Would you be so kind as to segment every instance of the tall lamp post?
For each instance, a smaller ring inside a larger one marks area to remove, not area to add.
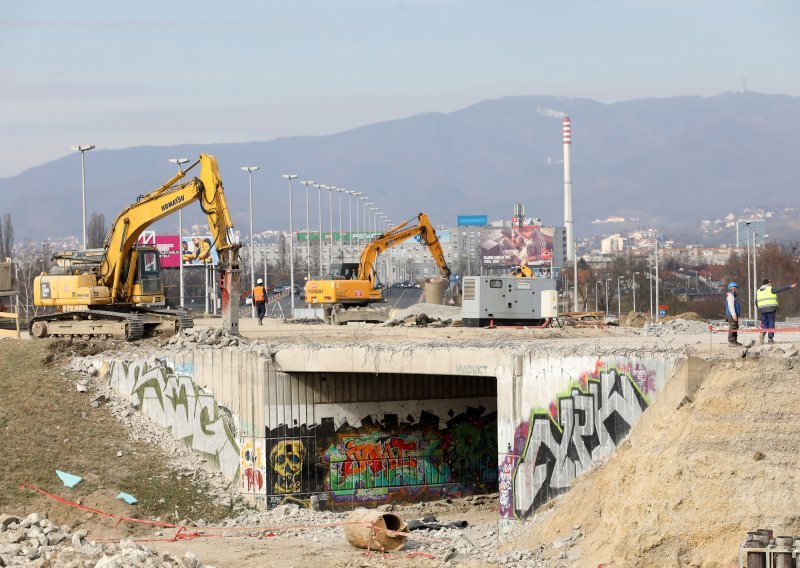
[[[289,240],[290,268],[290,286],[291,308],[291,317],[294,318],[295,300],[294,277],[294,273],[293,232],[292,209],[292,180],[298,177],[296,174],[282,174],[283,178],[287,179],[289,188]]]
[[[311,253],[310,238],[309,209],[309,194],[308,187],[316,182],[312,180],[298,182],[305,186],[306,208],[306,226],[307,260],[307,281],[310,280]]]
[[[332,202],[332,198],[333,192],[337,190],[337,186],[329,186],[326,188],[329,192],[329,232],[330,238],[329,261],[329,271],[332,275],[333,271],[333,252],[334,246],[333,225]]]
[[[95,145],[90,144],[88,145],[82,145],[72,146],[70,149],[81,152],[81,163],[82,185],[82,211],[83,229],[82,233],[83,239],[83,250],[86,250],[87,246],[86,202],[85,185],[85,152],[95,149]]]
[[[322,219],[321,196],[322,190],[327,187],[324,184],[316,183],[314,185],[318,190],[318,209],[319,231],[319,277],[321,278],[323,274],[323,268],[322,229]]]
[[[618,306],[618,319],[622,318],[621,317],[621,296],[620,281],[623,277],[618,275],[617,282]]]
[[[244,171],[248,172],[249,182],[249,220],[250,224],[249,241],[249,259],[251,282],[250,290],[251,292],[251,317],[254,318],[256,317],[254,296],[253,292],[255,285],[254,260],[255,246],[254,248],[253,225],[253,212],[252,189],[252,173],[258,170],[259,166],[243,166],[239,168]]]
[[[641,273],[639,272],[633,272],[632,276],[632,280],[633,306],[633,311],[635,314],[636,310],[636,287],[635,276]]]
[[[612,280],[613,279],[607,278],[609,279],[605,279],[605,312],[608,313],[609,306],[608,297],[608,291],[609,285]]]
[[[180,306],[184,308],[184,273],[182,249],[182,210],[178,210],[178,217],[179,241],[178,245],[179,277],[179,292]],[[177,165],[180,172],[182,172],[182,165],[189,162],[189,158],[173,158],[168,160],[169,162]]]
[[[599,302],[598,300],[599,296],[599,292],[598,287],[601,281],[597,280],[596,279],[595,286],[595,312],[599,311]]]
[[[748,319],[752,319],[752,303],[751,296],[753,296],[750,282],[751,278],[750,247],[750,233],[749,229],[751,221],[746,221],[747,266],[747,286],[748,308]]]
[[[336,190],[339,194],[339,233],[341,261],[344,262],[344,243],[343,239],[342,212],[342,193],[349,193],[346,189],[342,188],[337,188]]]

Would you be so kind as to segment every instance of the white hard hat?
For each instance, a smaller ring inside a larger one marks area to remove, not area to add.
[[[256,281],[257,284],[263,284],[263,280],[260,278],[259,277]]]

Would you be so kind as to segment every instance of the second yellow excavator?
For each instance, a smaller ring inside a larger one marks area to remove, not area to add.
[[[358,263],[343,263],[329,279],[318,279],[307,282],[305,289],[306,302],[316,307],[323,306],[326,322],[335,323],[343,323],[349,319],[369,320],[368,315],[359,315],[353,318],[336,317],[346,307],[364,307],[370,304],[384,301],[382,290],[376,287],[376,261],[380,253],[409,239],[415,237],[427,248],[445,278],[449,278],[451,271],[446,262],[441,244],[426,214],[420,212],[416,218],[417,223],[412,226],[410,220],[395,226],[372,240],[363,250]]]

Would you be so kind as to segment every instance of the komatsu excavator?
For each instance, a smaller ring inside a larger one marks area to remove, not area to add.
[[[34,279],[34,305],[56,308],[55,313],[36,316],[29,321],[30,334],[37,338],[53,336],[98,336],[133,340],[158,333],[171,335],[194,324],[187,310],[158,307],[165,299],[159,254],[155,247],[136,245],[142,232],[155,222],[197,201],[206,215],[219,257],[220,287],[222,291],[223,329],[230,333],[238,333],[239,244],[236,239],[215,156],[201,154],[198,160],[187,169],[178,173],[159,188],[140,198],[121,212],[115,220],[102,249],[63,251],[52,256],[57,265]],[[191,169],[200,164],[199,175],[187,182],[179,183]]]
[[[419,241],[427,248],[445,278],[449,278],[451,271],[446,262],[441,244],[426,214],[418,213],[416,225],[409,226],[410,220],[400,224],[377,236],[365,247],[361,254],[359,263],[344,263],[336,269],[330,279],[318,279],[307,282],[305,289],[306,302],[314,306],[323,306],[326,323],[343,323],[354,320],[369,321],[382,321],[373,310],[352,311],[347,315],[348,308],[362,308],[370,304],[385,301],[381,289],[376,288],[376,261],[380,253],[413,237],[418,237]]]

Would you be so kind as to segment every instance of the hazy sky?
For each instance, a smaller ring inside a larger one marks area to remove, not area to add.
[[[0,178],[15,175],[25,169],[68,154],[70,145],[95,144],[98,148],[266,140],[284,136],[327,134],[366,124],[431,111],[450,112],[484,99],[516,95],[547,95],[590,98],[604,102],[681,95],[708,96],[741,89],[743,74],[749,91],[800,95],[800,0],[228,0],[116,1],[4,0],[0,20]]]

